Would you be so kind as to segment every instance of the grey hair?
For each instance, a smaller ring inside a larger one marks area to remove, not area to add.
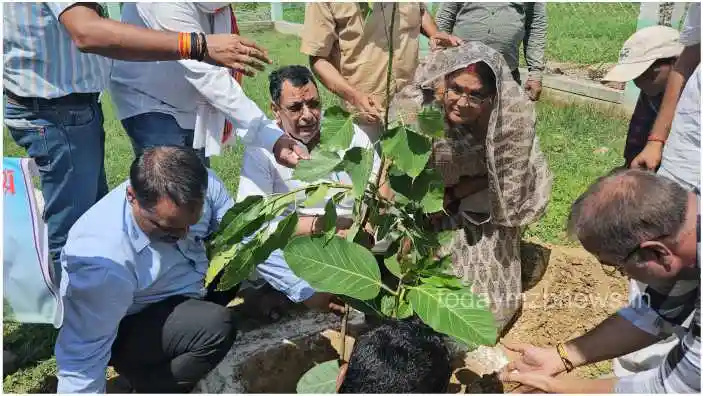
[[[675,182],[647,171],[630,169],[616,169],[608,175],[601,177],[594,183],[576,200],[572,206],[568,221],[568,230],[572,237],[577,238],[586,250],[598,254],[608,254],[613,257],[622,260],[643,242],[664,237],[676,238],[685,221],[688,199],[687,191]]]

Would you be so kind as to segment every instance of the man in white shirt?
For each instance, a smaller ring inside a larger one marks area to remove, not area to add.
[[[206,139],[214,139],[216,148],[211,150],[213,154],[219,153],[219,146],[227,140],[230,133],[235,132],[246,145],[254,145],[275,152],[282,143],[289,141],[275,124],[246,96],[231,70],[195,61],[184,60],[173,62],[155,62],[136,65],[131,62],[115,61],[112,70],[110,90],[119,117],[132,142],[135,154],[139,155],[145,148],[166,145],[192,147],[198,140],[196,129],[209,135]],[[157,30],[203,32],[224,31],[236,31],[236,22],[229,3],[125,3],[122,13],[122,22]],[[207,166],[206,154],[201,150],[200,154]],[[252,69],[244,69],[244,74],[253,75]]]
[[[269,79],[272,109],[277,123],[285,133],[302,144],[311,152],[316,148],[320,141],[320,131],[322,114],[320,98],[316,83],[310,70],[304,66],[293,65],[284,67],[271,73]],[[266,195],[282,193],[305,186],[307,183],[292,178],[293,170],[277,164],[272,154],[258,147],[248,147],[244,153],[237,200],[240,201],[251,195]],[[308,283],[296,276],[285,263],[282,250],[276,250],[265,261],[266,265],[257,267],[257,274],[278,290],[286,294],[291,301],[302,302],[310,308],[339,311],[343,308],[331,294],[315,292]],[[310,235],[320,231],[319,216],[323,215],[326,202],[336,192],[331,190],[325,200],[311,208],[298,209],[299,217],[296,235]],[[347,199],[337,204],[337,232],[343,234],[351,227],[353,200]],[[354,134],[351,147],[359,147],[372,148],[371,143],[367,135],[355,127]],[[352,184],[351,178],[344,172],[332,172],[327,179],[346,184]],[[376,173],[380,165],[380,159],[374,154],[374,164],[371,178],[375,178]]]

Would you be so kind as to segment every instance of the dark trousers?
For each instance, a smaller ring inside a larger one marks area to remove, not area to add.
[[[181,296],[175,296],[149,306],[142,311],[124,318],[119,325],[118,334],[112,348],[112,356],[110,362],[121,376],[125,377],[137,393],[190,393],[195,385],[220,363],[230,349],[235,340],[236,329],[231,311],[224,305],[233,299],[238,288],[226,292],[210,293],[205,301]]]
[[[141,114],[122,120],[122,124],[124,128],[131,140],[135,156],[140,155],[145,149],[158,146],[164,146],[193,147],[194,130],[190,130],[181,128],[174,117],[167,114],[155,112]],[[205,149],[198,149],[196,152],[203,162],[206,167],[210,167],[210,162],[205,156]]]

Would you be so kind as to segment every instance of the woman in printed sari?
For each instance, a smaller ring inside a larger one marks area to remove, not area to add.
[[[431,216],[431,226],[437,231],[457,228],[453,241],[440,255],[452,253],[454,274],[473,285],[473,291],[487,298],[501,334],[505,332],[522,305],[520,241],[523,230],[542,216],[549,200],[552,179],[535,134],[535,112],[533,104],[513,79],[503,58],[498,52],[479,42],[468,42],[461,46],[432,53],[418,69],[412,84],[395,96],[390,116],[401,114],[406,122],[426,106],[434,106],[445,115],[445,137],[433,142],[433,154],[427,165],[440,171],[445,185],[445,212]]]

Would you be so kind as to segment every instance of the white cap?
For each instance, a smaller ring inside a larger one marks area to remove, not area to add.
[[[603,81],[626,82],[636,79],[650,67],[655,61],[666,58],[677,57],[681,54],[683,47],[679,42],[679,32],[675,29],[665,26],[652,26],[640,30],[633,34],[624,44],[620,54],[619,63],[611,69],[603,79]]]

